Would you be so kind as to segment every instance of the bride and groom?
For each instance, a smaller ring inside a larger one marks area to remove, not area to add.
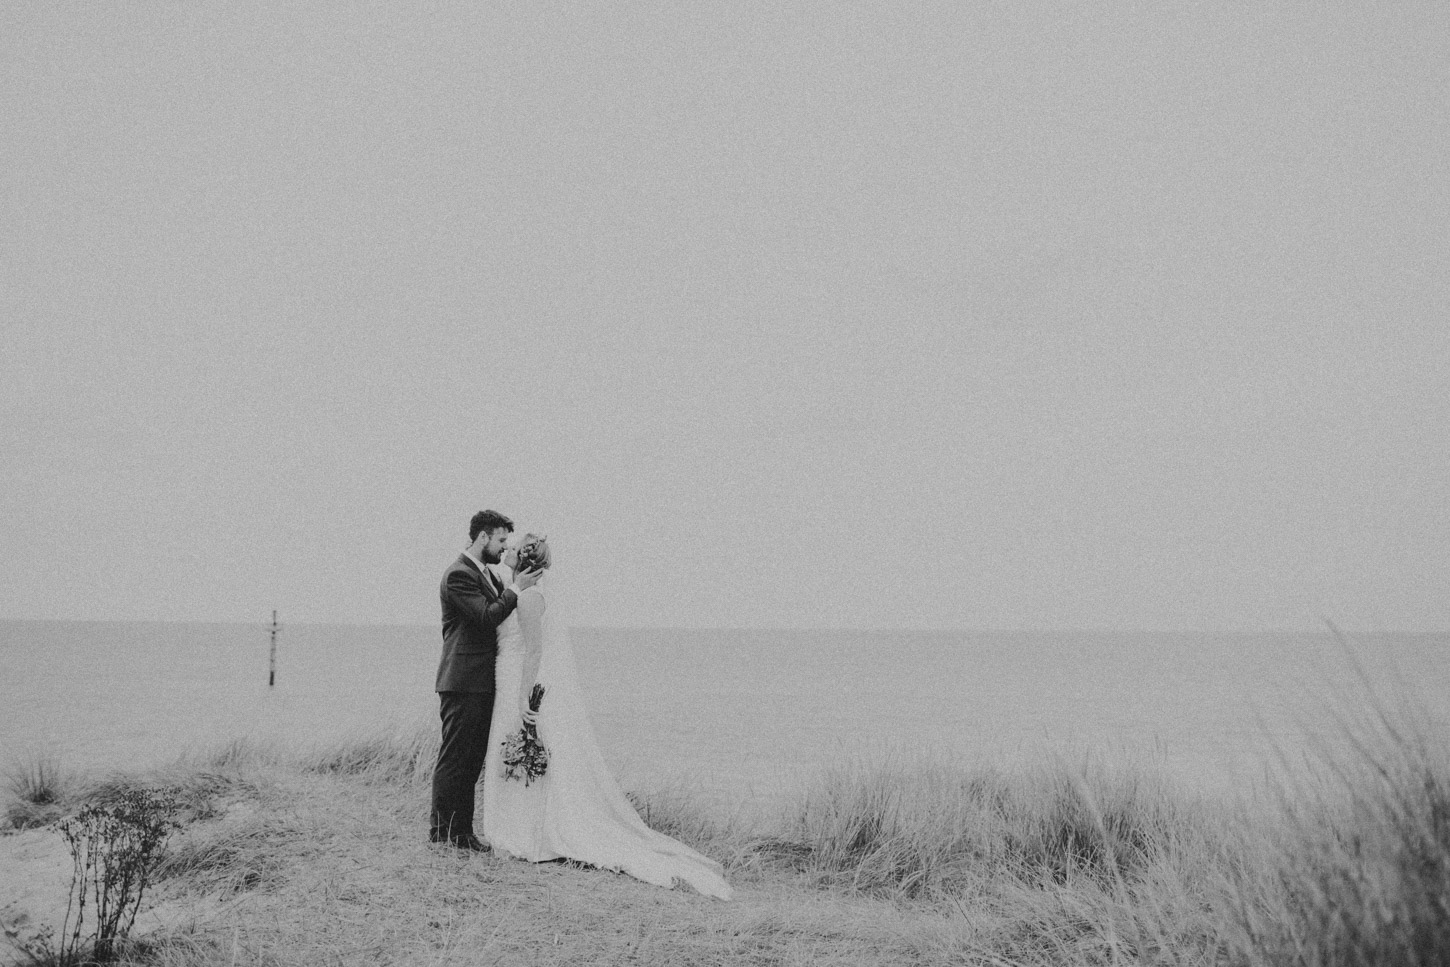
[[[497,851],[532,863],[566,858],[621,872],[667,888],[682,879],[703,894],[727,900],[732,893],[717,863],[645,825],[607,769],[591,728],[566,629],[541,579],[553,561],[547,541],[531,533],[510,544],[513,522],[497,512],[486,510],[472,516],[468,546],[445,572],[440,588],[443,646],[435,687],[439,695],[442,738],[433,780],[430,839],[468,851]],[[505,744],[528,725],[549,754],[543,776],[508,778]],[[482,775],[482,839],[475,834],[476,791]],[[543,699],[529,707],[535,684],[543,687]]]

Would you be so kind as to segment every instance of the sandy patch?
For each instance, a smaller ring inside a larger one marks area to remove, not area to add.
[[[34,934],[41,925],[49,924],[59,933],[65,916],[73,865],[67,844],[57,830],[41,828],[22,831],[0,836],[0,923],[7,939],[24,939]],[[0,963],[10,962],[13,949],[9,943],[0,944]]]
[[[63,836],[55,829],[39,828],[0,835],[0,925],[5,935],[0,944],[0,965],[25,963],[13,943],[33,937],[42,926],[50,925],[58,938],[65,919],[73,872],[73,860]],[[214,912],[217,905],[214,898],[189,896],[167,897],[164,889],[154,886],[149,889],[130,935],[137,937],[159,930],[172,929],[197,922]],[[88,907],[88,931],[92,923],[93,909]]]

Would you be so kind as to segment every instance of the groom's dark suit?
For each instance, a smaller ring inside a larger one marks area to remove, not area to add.
[[[440,587],[443,647],[435,687],[440,697],[442,740],[432,788],[431,836],[435,840],[464,837],[473,833],[475,788],[486,757],[495,690],[494,666],[497,653],[497,628],[517,606],[517,595],[463,554],[445,572]]]

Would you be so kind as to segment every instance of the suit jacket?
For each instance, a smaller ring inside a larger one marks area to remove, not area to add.
[[[513,591],[497,588],[466,555],[460,555],[445,572],[440,586],[443,649],[436,679],[435,691],[492,692],[495,687],[494,669],[497,652],[497,628],[517,606],[517,596]]]

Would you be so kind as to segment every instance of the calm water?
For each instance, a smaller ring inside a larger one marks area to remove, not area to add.
[[[1329,711],[1349,712],[1366,701],[1361,674],[1381,684],[1407,681],[1440,730],[1450,723],[1450,634],[1352,636],[1349,645],[1330,635],[1042,634],[658,631],[584,629],[575,632],[576,649],[601,744],[625,783],[683,780],[730,800],[771,793],[864,748],[921,748],[1006,760],[1043,751],[1075,756],[1090,748],[1152,760],[1191,783],[1218,790],[1252,785],[1286,753],[1292,758],[1317,738],[1337,735]],[[280,637],[277,687],[266,686],[268,639],[261,626],[243,625],[0,621],[0,765],[37,750],[54,752],[72,767],[135,767],[164,762],[184,750],[247,734],[303,745],[366,730],[436,723],[436,699],[431,690],[440,637],[432,626],[292,625]]]

